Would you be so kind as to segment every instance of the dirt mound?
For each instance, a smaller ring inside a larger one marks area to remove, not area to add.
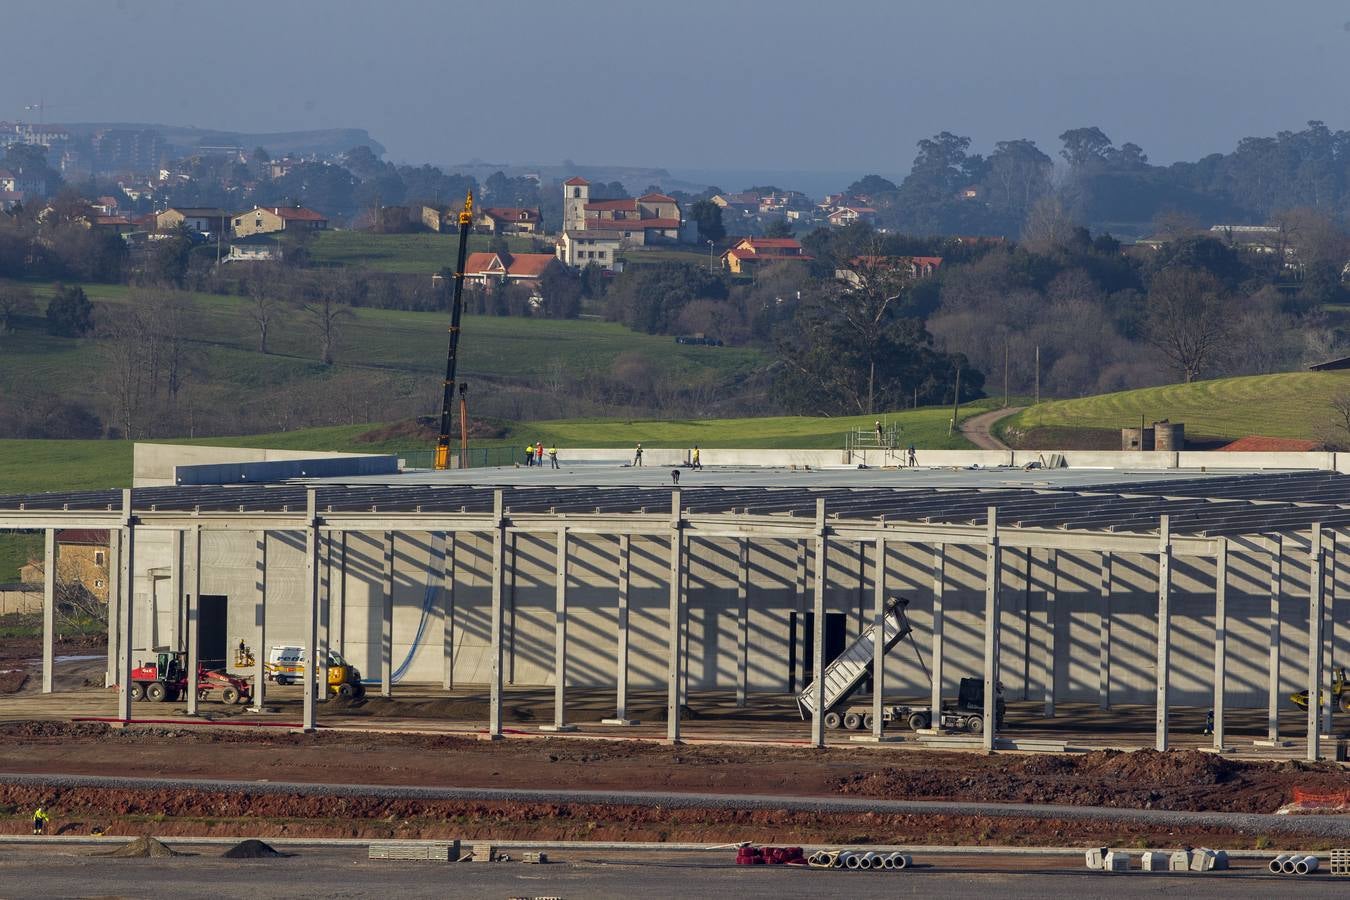
[[[1221,784],[1233,778],[1237,768],[1232,762],[1217,755],[1195,751],[1161,751],[1143,749],[1131,752],[1111,751],[1094,751],[1077,758],[1074,770],[1080,774],[1089,774],[1104,778],[1116,778],[1153,787],[1171,787]]]
[[[153,837],[142,836],[127,844],[115,850],[99,854],[101,856],[119,858],[166,858],[186,855],[173,850]]]
[[[30,677],[25,669],[14,668],[0,671],[0,694],[9,694],[16,693],[22,689]]]
[[[237,844],[222,854],[222,858],[237,859],[251,859],[284,858],[292,855],[278,851],[268,844],[262,841],[254,839],[247,839]]]

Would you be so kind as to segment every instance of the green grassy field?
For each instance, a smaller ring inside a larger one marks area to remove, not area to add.
[[[319,233],[309,247],[310,259],[319,263],[358,266],[378,271],[398,273],[432,274],[444,268],[453,269],[458,251],[458,235],[441,233],[375,234],[357,231],[330,230]],[[491,236],[475,234],[470,236],[469,252],[490,250]],[[533,244],[532,239],[509,236],[506,241],[513,252],[530,252]]]
[[[538,376],[560,368],[566,378],[608,369],[621,353],[638,353],[667,377],[693,380],[745,373],[760,363],[762,356],[756,349],[678,345],[671,338],[632,332],[618,324],[595,321],[465,316],[460,358],[460,376]],[[315,342],[305,315],[297,309],[284,310],[273,325],[267,355],[256,352],[256,334],[245,298],[207,294],[187,294],[197,318],[195,342],[204,353],[202,378],[245,388],[331,374],[332,370],[317,364]],[[430,375],[444,370],[447,318],[444,314],[358,308],[343,326],[335,370],[351,367]],[[34,322],[20,331],[0,338],[0,387],[36,378],[56,389],[83,390],[100,364],[97,340],[50,337]],[[84,285],[91,300],[114,307],[132,302],[133,291],[123,285]],[[51,295],[51,284],[29,284],[39,298]]]
[[[0,584],[9,583],[16,583],[20,581],[20,569],[31,558],[39,558],[43,551],[43,538],[40,533],[16,533],[0,534]]]
[[[1010,428],[1065,427],[1116,429],[1138,424],[1142,415],[1149,422],[1166,418],[1174,422],[1184,422],[1188,433],[1233,438],[1251,434],[1291,438],[1320,439],[1335,420],[1330,401],[1338,395],[1350,395],[1350,372],[1293,372],[1223,379],[1134,390],[1071,400],[1046,402],[1022,412],[1009,423]]]

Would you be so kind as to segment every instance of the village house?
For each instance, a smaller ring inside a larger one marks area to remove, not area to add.
[[[876,210],[870,207],[862,206],[845,206],[834,209],[827,217],[829,224],[838,227],[843,227],[858,223],[872,224],[875,220]]]
[[[864,272],[872,272],[900,270],[914,280],[926,278],[936,273],[942,264],[944,258],[933,256],[885,256],[867,255],[851,257],[848,268],[835,269],[835,278],[844,281],[854,287],[861,286]]]
[[[58,582],[68,585],[78,585],[103,604],[108,601],[109,555],[109,538],[107,530],[87,529],[62,529],[55,532]],[[40,584],[44,581],[43,560],[33,559],[20,569],[21,582]]]
[[[747,237],[738,241],[722,255],[722,266],[733,274],[742,275],[752,273],[765,265],[782,262],[810,261],[814,258],[806,253],[800,242],[791,238],[777,238]]]
[[[608,232],[619,238],[625,246],[643,246],[654,243],[676,242],[681,239],[681,208],[675,199],[664,194],[652,193],[633,199],[609,200],[591,200],[589,196],[589,181],[579,177],[574,177],[563,183],[563,230]]]
[[[109,232],[119,235],[131,234],[135,229],[133,222],[125,216],[115,215],[94,215],[89,223],[91,229],[101,232]]]
[[[623,245],[622,239],[613,232],[597,231],[564,231],[557,240],[555,251],[556,258],[566,265],[573,268],[582,268],[589,264],[595,264],[606,270],[622,271],[622,264],[616,259]]]
[[[155,215],[155,227],[157,231],[164,232],[183,227],[201,234],[214,234],[228,229],[229,213],[217,208],[171,207]]]
[[[539,208],[521,208],[488,207],[477,209],[473,226],[477,232],[496,235],[507,234],[537,234],[542,232],[542,220]]]
[[[537,285],[546,271],[559,263],[553,254],[522,253],[518,254],[486,252],[475,252],[468,255],[465,266],[465,283],[481,285],[490,288],[495,285],[518,283]]]
[[[224,262],[264,262],[279,261],[284,258],[284,251],[280,240],[273,234],[259,233],[240,238],[236,238],[231,241],[229,253]]]
[[[301,207],[261,207],[236,215],[233,220],[233,232],[236,237],[246,237],[253,234],[289,231],[315,231],[327,229],[328,221],[325,216],[313,210]]]

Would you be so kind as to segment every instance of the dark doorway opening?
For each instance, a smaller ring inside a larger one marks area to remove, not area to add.
[[[795,675],[797,668],[796,660],[801,659],[800,669],[801,673],[800,685],[803,690],[814,678],[814,612],[807,612],[793,616],[802,622],[800,645],[800,652],[793,652],[791,663]],[[824,661],[827,666],[844,651],[847,645],[847,613],[826,612],[825,616],[824,629]],[[793,650],[797,651],[798,641],[793,641]]]
[[[223,595],[201,595],[198,604],[198,661],[207,668],[225,668],[228,648],[227,621],[228,597]]]

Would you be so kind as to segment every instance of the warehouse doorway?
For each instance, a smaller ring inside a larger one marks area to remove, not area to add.
[[[790,627],[796,638],[792,643],[789,662],[789,679],[794,691],[803,689],[814,679],[814,612],[790,613]],[[824,626],[824,661],[827,666],[844,651],[847,644],[847,633],[848,615],[843,613],[826,612]],[[800,621],[800,633],[797,626]]]
[[[224,668],[227,662],[228,641],[227,622],[228,598],[224,595],[201,595],[198,604],[198,643],[197,650],[199,663],[209,669]]]

